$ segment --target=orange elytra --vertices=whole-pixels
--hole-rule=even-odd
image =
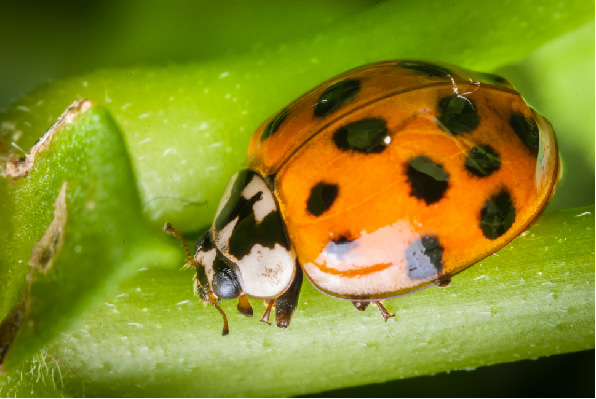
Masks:
[[[506,245],[534,221],[552,197],[559,173],[557,143],[551,124],[530,107],[508,81],[496,75],[474,72],[450,65],[409,60],[379,62],[348,71],[312,89],[266,121],[255,132],[249,144],[247,168],[233,176],[222,199],[211,230],[200,239],[190,263],[197,269],[196,292],[202,299],[217,306],[220,299],[239,298],[238,310],[245,315],[252,315],[248,297],[265,299],[269,305],[262,320],[267,321],[274,305],[277,325],[286,328],[297,305],[303,273],[321,293],[351,301],[361,311],[371,302],[378,306],[384,318],[392,317],[379,301],[433,285],[447,285],[451,277]]]

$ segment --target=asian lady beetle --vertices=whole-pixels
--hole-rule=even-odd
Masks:
[[[218,305],[220,299],[239,298],[238,310],[245,315],[253,316],[247,297],[266,299],[269,305],[261,320],[267,322],[275,304],[277,327],[287,327],[296,308],[304,272],[312,284],[324,294],[351,301],[358,310],[364,310],[370,302],[377,305],[386,321],[391,316],[379,301],[433,285],[446,285],[451,277],[508,244],[537,218],[552,196],[559,173],[557,143],[551,125],[528,105],[507,80],[495,75],[474,72],[450,65],[405,60],[376,63],[352,70],[326,82],[294,101],[260,126],[250,140],[247,168],[235,174],[228,185],[210,231],[199,240],[189,263],[196,268],[195,291],[203,300],[216,306],[224,317],[224,335],[228,333],[226,316]],[[169,224],[165,229],[178,235]]]

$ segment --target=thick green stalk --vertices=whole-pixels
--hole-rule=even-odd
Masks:
[[[503,250],[457,276],[449,287],[429,289],[385,302],[388,309],[397,315],[386,324],[374,308],[360,314],[348,302],[327,297],[306,284],[301,295],[299,308],[289,329],[283,330],[237,314],[232,300],[222,304],[230,319],[231,335],[221,337],[221,318],[214,308],[202,306],[192,294],[190,271],[182,271],[173,264],[171,270],[144,270],[121,286],[118,293],[90,313],[53,343],[32,363],[11,374],[13,388],[2,387],[1,394],[44,394],[55,385],[67,395],[109,396],[125,394],[135,396],[245,396],[296,395],[444,371],[476,367],[586,349],[594,347],[594,207],[548,212],[526,233]],[[254,300],[256,316],[265,309]]]

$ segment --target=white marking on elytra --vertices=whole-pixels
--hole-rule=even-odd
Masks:
[[[261,197],[253,205],[253,212],[257,223],[261,223],[262,221],[269,213],[277,211],[277,207],[272,194],[264,180],[257,175],[254,175],[250,183],[246,185],[242,192],[243,197],[248,200],[259,193],[262,193]]]
[[[239,216],[237,216],[225,226],[220,230],[214,232],[214,243],[217,248],[223,253],[227,255],[229,251],[229,243],[230,239],[235,227],[239,220]]]
[[[405,287],[412,286],[412,281],[409,277],[408,270],[408,261],[405,255],[410,245],[420,239],[420,235],[412,224],[406,221],[399,221],[393,224],[385,226],[371,232],[364,231],[360,232],[359,237],[349,243],[340,245],[332,241],[325,247],[313,262],[305,262],[302,267],[304,271],[311,281],[315,282],[318,288],[336,295],[368,295],[386,292],[394,292]],[[376,265],[386,265],[388,266],[359,276],[355,278],[345,276],[343,272],[360,269],[365,270]],[[432,281],[437,275],[431,275],[416,281],[416,285],[422,281]]]
[[[238,267],[240,272],[239,277],[243,290],[247,295],[257,298],[273,298],[278,296],[285,291],[290,284],[294,276],[295,270],[295,254],[293,250],[289,251],[279,244],[275,244],[274,248],[268,248],[256,243],[251,249],[250,253],[237,262]]]

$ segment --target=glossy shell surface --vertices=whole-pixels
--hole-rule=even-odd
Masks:
[[[380,299],[400,295],[447,279],[501,248],[527,228],[543,209],[552,195],[559,171],[557,144],[550,124],[533,110],[506,80],[494,75],[477,73],[449,65],[404,60],[378,63],[355,69],[330,80],[304,95],[269,119],[255,132],[250,142],[248,166],[266,178],[273,190],[293,249],[307,277],[320,290],[332,296],[350,299]]]

